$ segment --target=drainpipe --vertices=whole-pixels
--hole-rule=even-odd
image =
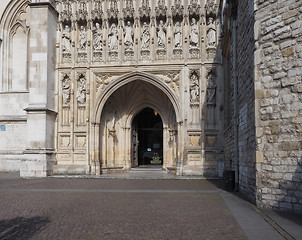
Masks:
[[[232,48],[233,54],[233,79],[234,83],[233,87],[234,95],[233,105],[234,111],[233,119],[234,127],[234,155],[235,175],[235,187],[234,191],[239,191],[239,168],[238,147],[238,94],[237,96],[238,92],[237,65],[237,51],[236,53],[237,47],[237,5],[236,1],[232,1],[234,2],[232,16],[233,14],[233,28],[232,33],[233,50]]]

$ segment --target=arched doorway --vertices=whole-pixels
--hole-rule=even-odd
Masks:
[[[163,166],[163,123],[161,118],[158,112],[151,108],[147,107],[140,111],[135,117],[132,123],[132,167],[136,167],[159,166]]]
[[[162,164],[163,169],[175,170],[177,165],[178,153],[183,151],[178,150],[179,141],[178,128],[179,108],[179,104],[174,93],[157,78],[145,73],[133,73],[124,76],[112,83],[108,87],[99,98],[96,106],[94,118],[95,122],[91,131],[94,137],[94,142],[92,151],[93,155],[92,162],[92,172],[99,173],[120,170],[129,170],[134,166],[143,165],[147,163],[138,159],[138,146],[136,152],[133,151],[135,143],[139,142],[138,126],[139,119],[138,115],[146,116],[158,114],[160,122],[153,121],[154,125],[159,124],[160,126],[161,137],[153,137],[151,150],[152,154],[162,154],[159,164]],[[159,150],[155,152],[153,147],[158,148],[158,139],[163,139],[159,143]],[[132,159],[136,154],[137,160]],[[141,129],[146,133],[147,129]],[[149,144],[145,142],[145,147]],[[134,134],[135,129],[138,132]]]

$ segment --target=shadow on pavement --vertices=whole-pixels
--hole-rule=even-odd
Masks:
[[[15,218],[6,220],[0,220],[0,239],[3,240],[26,240],[31,238],[32,237],[45,226],[49,223],[51,223],[49,219],[45,217],[32,217],[30,218],[19,217]]]

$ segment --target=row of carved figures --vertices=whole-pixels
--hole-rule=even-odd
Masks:
[[[119,29],[114,21],[111,25],[107,36],[104,36],[100,22],[96,22],[93,31],[93,41],[92,46],[94,51],[103,51],[103,40],[108,38],[108,47],[109,51],[114,51],[118,49],[119,41]],[[125,25],[121,27],[123,30],[123,42],[126,50],[133,50],[134,42],[134,25],[128,20]],[[160,20],[156,28],[157,42],[157,47],[165,50],[167,43],[167,39],[166,35],[167,31],[167,26],[162,19]],[[191,48],[195,48],[199,47],[199,38],[200,40],[199,26],[195,18],[191,18],[189,38]],[[142,24],[140,37],[141,43],[141,49],[150,49],[151,37],[150,24],[143,22]],[[71,52],[72,48],[71,30],[69,25],[66,24],[63,29],[62,34],[62,52],[67,53]],[[216,43],[216,27],[211,16],[208,21],[207,29],[206,33],[207,33],[206,39],[207,47],[215,47]],[[181,21],[176,21],[174,27],[173,33],[174,39],[174,48],[181,49],[183,44],[183,30]],[[80,29],[79,34],[77,48],[78,52],[86,52],[88,46],[87,42],[87,29],[85,25],[80,25],[79,28]]]
[[[199,94],[200,90],[200,86],[199,81],[200,78],[198,70],[193,70],[190,74],[190,100],[191,104],[199,104],[200,98]],[[216,70],[209,70],[207,76],[207,104],[211,106],[215,106],[216,104],[215,96],[216,92],[216,84],[215,80],[216,76]],[[78,85],[76,93],[76,98],[79,105],[82,105],[86,103],[86,91],[87,93],[86,86],[87,81],[85,75],[86,74],[79,74],[77,78]],[[62,84],[63,106],[69,106],[71,98],[71,79],[70,74],[62,74]]]

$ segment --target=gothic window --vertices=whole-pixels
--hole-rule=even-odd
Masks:
[[[10,47],[9,80],[9,91],[22,91],[27,90],[27,65],[28,61],[27,56],[27,27],[22,23],[18,22],[11,30],[10,43]]]

